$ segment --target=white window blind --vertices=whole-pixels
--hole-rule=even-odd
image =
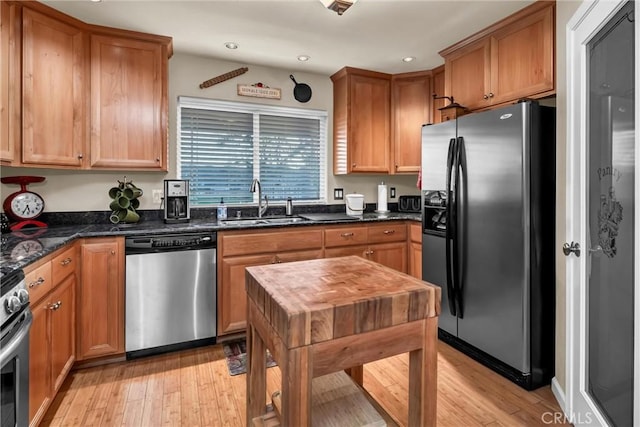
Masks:
[[[323,111],[180,97],[178,104],[178,178],[190,180],[191,206],[208,206],[218,204],[222,198],[228,204],[244,204],[257,203],[257,195],[249,191],[252,180],[256,178],[261,181],[263,195],[267,195],[272,202],[283,202],[289,197],[296,201],[304,201],[308,203],[325,203],[326,162],[325,158],[327,113]]]

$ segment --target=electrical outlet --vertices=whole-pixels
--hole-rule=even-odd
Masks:
[[[396,197],[396,188],[394,187],[390,187],[390,198],[393,199]]]
[[[152,202],[155,204],[160,204],[162,201],[163,194],[163,190],[159,189],[153,189],[152,192]]]
[[[343,200],[343,189],[341,188],[334,188],[334,200]]]

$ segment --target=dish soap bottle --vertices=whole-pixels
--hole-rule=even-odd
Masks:
[[[223,198],[222,197],[219,205],[217,208],[217,219],[219,220],[223,219],[227,219],[227,208],[224,204]]]

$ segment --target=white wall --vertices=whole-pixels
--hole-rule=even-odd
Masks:
[[[106,172],[2,167],[1,176],[25,175],[45,176],[46,180],[39,184],[35,184],[29,187],[43,196],[46,203],[45,212],[74,211],[107,211],[110,200],[106,192],[125,176],[146,192],[141,200],[141,209],[155,209],[159,207],[152,203],[151,189],[163,189],[163,179],[176,178],[176,98],[181,95],[196,97],[230,100],[326,110],[329,114],[327,152],[327,199],[330,204],[341,204],[345,201],[333,201],[333,188],[344,188],[345,194],[356,192],[364,194],[367,202],[375,203],[377,198],[377,184],[384,180],[390,187],[395,186],[398,194],[420,194],[415,185],[417,175],[390,176],[386,175],[334,176],[332,172],[332,113],[333,105],[332,84],[329,76],[308,73],[294,72],[297,82],[309,84],[313,92],[311,100],[303,104],[296,101],[293,96],[293,82],[289,79],[290,72],[286,70],[231,62],[184,54],[176,53],[169,61],[169,173],[151,172]],[[282,91],[282,100],[271,100],[237,95],[237,84],[252,84],[259,82]],[[225,82],[203,89],[198,88],[201,82],[244,66],[249,67],[248,72]],[[18,189],[15,185],[1,184],[2,198]]]

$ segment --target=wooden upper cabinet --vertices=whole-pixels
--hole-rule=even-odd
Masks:
[[[441,97],[445,95],[445,69],[444,64],[432,70],[432,93],[436,95],[436,97]],[[442,121],[440,109],[449,103],[445,99],[432,99],[432,124],[439,123]]]
[[[25,7],[22,12],[22,163],[26,165],[36,165],[82,167],[84,154],[83,146],[86,133],[86,102],[87,96],[86,37],[84,32],[77,27]]]
[[[11,164],[14,159],[14,145],[9,135],[10,101],[9,88],[11,64],[14,60],[10,52],[11,24],[11,9],[16,8],[5,2],[0,2],[0,161],[6,164]]]
[[[491,39],[483,39],[475,43],[466,46],[445,57],[445,94],[453,98],[455,102],[469,109],[477,109],[489,105],[489,93],[491,93],[491,78],[490,73]]]
[[[166,46],[156,43],[111,36],[91,35],[91,168],[101,168],[167,170],[167,65],[168,59]]]
[[[392,76],[392,122],[393,134],[392,143],[393,165],[391,173],[417,173],[420,167],[421,159],[422,125],[432,122],[432,88],[431,71],[413,73],[397,74]]]
[[[390,95],[391,75],[353,68],[346,67],[331,76],[334,86],[334,174],[361,173],[388,173],[390,169]]]
[[[553,95],[555,91],[554,79],[555,75],[554,51],[555,43],[555,2],[538,1],[480,32],[440,52],[445,59],[445,93],[467,109],[473,110],[513,101],[523,98],[537,98]]]
[[[554,6],[549,6],[513,23],[493,34],[491,38],[491,87],[494,94],[493,103],[500,103],[547,92],[554,90]]]

